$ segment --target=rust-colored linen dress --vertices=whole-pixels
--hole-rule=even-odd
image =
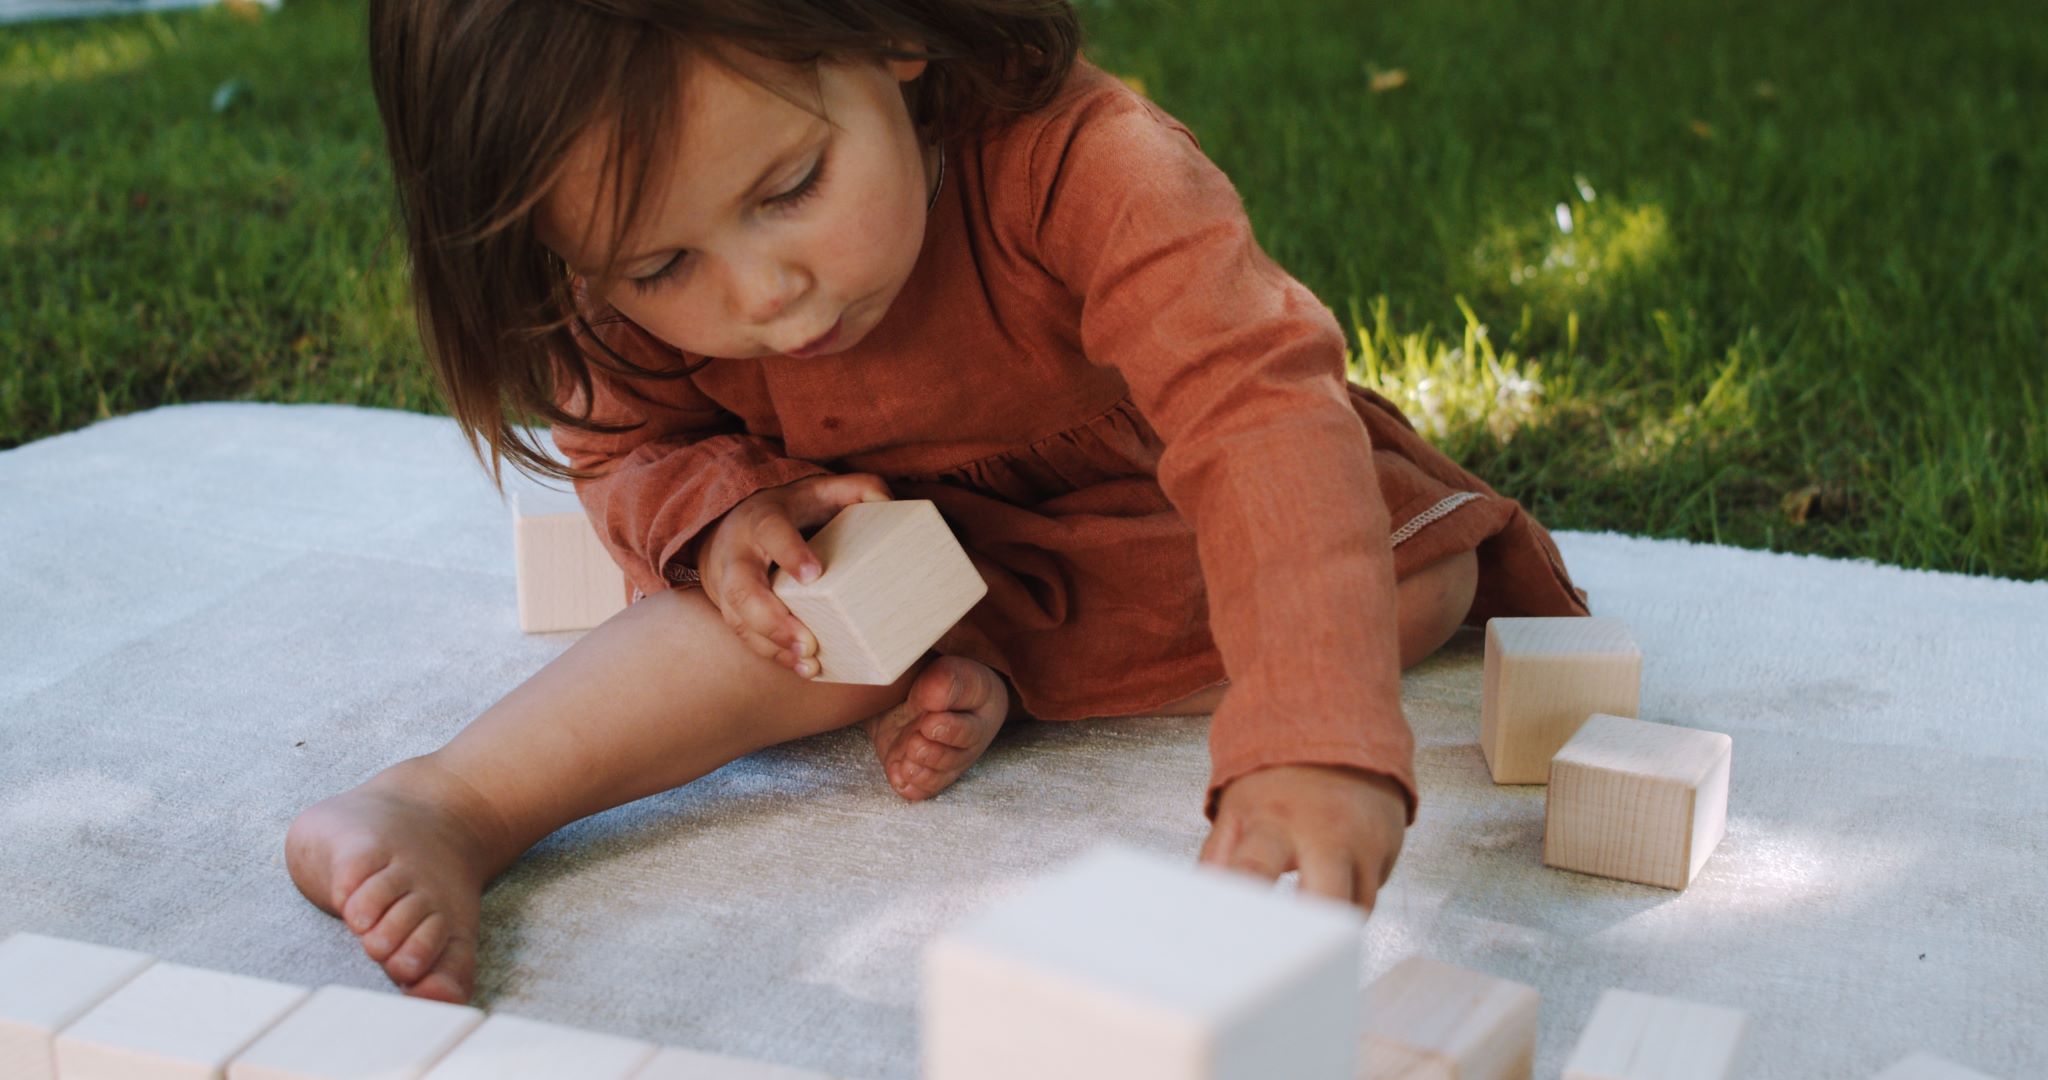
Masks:
[[[1213,820],[1222,786],[1257,768],[1290,763],[1349,766],[1398,780],[1414,813],[1413,740],[1400,709],[1395,577],[1476,548],[1481,579],[1471,623],[1502,615],[1585,615],[1550,536],[1528,514],[1426,443],[1388,401],[1346,381],[1344,333],[1331,311],[1259,249],[1235,189],[1179,121],[1084,59],[1049,107],[945,147],[946,165],[915,269],[882,322],[852,350],[819,358],[713,359],[686,379],[629,378],[595,363],[593,418],[646,422],[629,435],[600,436],[556,426],[554,441],[575,465],[610,471],[577,487],[596,529],[638,593],[695,584],[695,542],[729,508],[760,489],[823,473],[879,473],[897,498],[934,500],[988,583],[989,593],[936,648],[1003,671],[1032,715],[1047,720],[1142,715],[1226,680],[1230,685],[1212,719],[1205,813]],[[605,342],[638,365],[672,370],[696,362],[602,306],[590,312]]]

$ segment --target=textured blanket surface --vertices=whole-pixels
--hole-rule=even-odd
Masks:
[[[1919,1049],[2013,1080],[2048,1074],[2048,586],[1605,535],[1559,534],[1565,557],[1599,613],[1627,619],[1645,653],[1643,716],[1732,734],[1735,750],[1727,839],[1683,894],[1542,868],[1543,788],[1491,785],[1477,745],[1482,647],[1468,632],[1405,680],[1425,804],[1364,938],[1363,984],[1415,951],[1533,984],[1544,994],[1538,1075],[1556,1075],[1603,988],[1622,987],[1748,1009],[1752,1024],[1739,1075],[1761,1078],[1865,1077]],[[509,514],[448,419],[350,407],[210,404],[159,408],[0,453],[0,922],[0,936],[24,929],[141,950],[164,959],[299,983],[388,987],[344,926],[305,903],[284,872],[281,838],[297,810],[404,757],[429,751],[575,640],[517,630]],[[936,932],[1106,838],[1194,859],[1204,836],[1205,719],[1018,724],[947,794],[914,806],[891,794],[860,731],[839,731],[757,753],[682,788],[576,823],[538,845],[487,892],[478,1005],[582,1027],[865,1078],[916,1075],[918,952]]]

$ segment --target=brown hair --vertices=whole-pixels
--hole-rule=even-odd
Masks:
[[[555,463],[517,424],[528,413],[577,430],[613,434],[638,428],[573,415],[555,404],[561,379],[574,379],[586,404],[593,399],[588,361],[637,377],[679,378],[694,369],[647,369],[628,360],[600,339],[576,301],[569,268],[537,239],[532,218],[553,187],[572,145],[594,121],[611,124],[603,168],[612,186],[611,252],[616,252],[677,118],[676,101],[691,62],[713,61],[808,109],[742,63],[733,50],[816,74],[818,63],[845,60],[929,60],[911,89],[912,119],[944,140],[1033,109],[1052,99],[1080,51],[1080,26],[1070,0],[373,0],[370,9],[371,72],[411,259],[413,303],[422,338],[447,404],[481,463],[488,442],[492,480],[501,485],[500,459],[540,476],[582,479],[594,474]],[[923,42],[921,53],[897,44]]]

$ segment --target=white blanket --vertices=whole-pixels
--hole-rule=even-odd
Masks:
[[[1555,1075],[1603,988],[1617,986],[1749,1009],[1753,1024],[1740,1075],[1761,1078],[1862,1077],[1923,1048],[2009,1080],[2048,1076],[2048,586],[1614,536],[1560,533],[1562,550],[1598,612],[1627,619],[1645,653],[1643,716],[1732,733],[1735,753],[1727,840],[1683,894],[1542,868],[1543,788],[1492,786],[1477,748],[1480,642],[1468,633],[1406,679],[1425,804],[1367,934],[1362,984],[1414,951],[1533,984],[1544,993],[1538,1075]],[[168,960],[305,984],[388,985],[343,926],[300,899],[281,863],[284,830],[299,809],[403,757],[431,750],[574,639],[517,630],[508,514],[447,419],[352,407],[214,404],[160,408],[0,453],[0,935],[26,930],[138,949]],[[760,752],[688,786],[572,825],[536,847],[487,892],[478,1005],[581,1027],[868,1078],[916,1075],[918,950],[939,929],[1105,838],[1193,858],[1201,843],[1206,722],[1200,718],[1021,725],[936,801],[906,805],[887,789],[863,735],[847,730]]]

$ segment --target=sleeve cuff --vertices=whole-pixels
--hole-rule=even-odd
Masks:
[[[1214,768],[1204,802],[1204,816],[1211,824],[1215,822],[1221,796],[1228,784],[1245,775],[1265,768],[1283,765],[1318,765],[1344,768],[1392,781],[1402,793],[1406,807],[1406,823],[1413,826],[1419,805],[1419,795],[1411,769],[1392,765],[1365,752],[1358,745],[1349,743],[1297,745],[1276,752],[1269,761],[1263,757],[1234,763],[1227,767],[1220,763]]]

